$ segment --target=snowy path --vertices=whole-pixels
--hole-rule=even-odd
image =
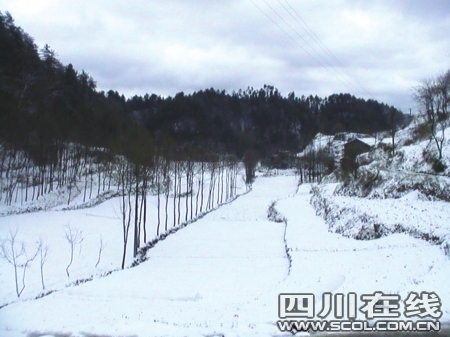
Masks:
[[[260,295],[274,288],[286,277],[288,266],[283,241],[284,225],[266,221],[266,211],[270,202],[295,191],[296,183],[294,176],[272,178],[259,178],[252,192],[206,216],[196,223],[192,224],[161,242],[147,254],[150,260],[134,268],[112,274],[108,277],[55,293],[39,300],[13,304],[0,310],[0,327],[7,330],[29,332],[71,332],[77,334],[84,332],[117,335],[196,335],[201,332],[210,334],[234,330],[240,323],[240,313],[249,303],[258,299]],[[276,296],[270,310],[276,314]]]

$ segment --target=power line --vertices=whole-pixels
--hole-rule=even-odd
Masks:
[[[296,44],[321,66],[325,69],[329,71],[322,63],[307,50],[295,39],[284,29],[274,20],[252,0],[249,1],[257,8],[285,34]],[[279,16],[273,8],[264,0],[265,3]],[[281,19],[292,29],[293,29],[284,19],[280,16]],[[333,76],[339,80],[335,75],[335,74],[331,73]],[[348,86],[344,81],[343,83],[348,87]]]
[[[309,56],[317,61],[314,57],[313,55],[312,55],[301,45],[287,32],[275,21],[266,13],[255,3],[251,0],[250,1],[254,6],[258,8],[267,18],[271,21],[284,33],[295,43],[306,52]]]
[[[357,82],[355,82],[351,75],[333,54],[329,50],[321,41],[317,36],[286,0],[285,0],[286,4],[291,8],[301,21],[301,22],[282,4],[280,0],[277,0],[278,2],[285,10],[297,23],[310,37],[330,58],[333,61],[337,63],[347,76],[349,76],[351,80],[356,83],[356,89],[359,90],[362,88],[365,90],[361,84]],[[322,59],[324,59],[328,65],[329,65],[338,73],[342,76],[339,71],[334,68],[334,66],[329,63],[325,58],[320,55]]]
[[[358,80],[355,76],[354,77],[339,60],[329,49],[314,32],[308,25],[301,17],[295,9],[291,6],[287,0],[284,0],[285,2],[303,24],[302,24],[297,20],[293,17],[294,19],[304,30],[321,48],[331,59],[335,61],[344,72],[359,86],[370,96],[373,97],[370,91],[365,88]],[[278,0],[277,1],[281,4],[282,3]],[[283,6],[286,10],[288,9]],[[293,14],[289,13],[291,16]]]
[[[285,34],[304,51],[322,67],[326,70],[330,72],[336,79],[340,80],[343,84],[349,88],[350,88],[349,85],[342,80],[336,77],[337,76],[320,61],[315,57],[307,50],[295,39],[285,30],[274,20],[263,10],[255,3],[251,0],[249,1],[256,7],[271,21]],[[307,43],[301,35],[297,33],[293,27],[288,24],[286,20],[279,15],[273,7],[268,4],[267,1],[263,0],[270,9],[289,27],[308,45],[320,56],[314,49]]]
[[[337,75],[337,76],[341,77],[341,82],[346,85],[349,89],[353,84],[350,82],[345,82],[348,81],[340,72],[336,70],[334,66],[326,59],[300,34],[271,6],[266,0],[263,0],[270,9],[289,27],[297,36],[301,38],[306,45],[313,50],[315,54],[325,62]],[[339,80],[336,76],[336,75],[331,72],[328,68],[320,62],[318,61],[321,66],[328,70],[332,73],[335,78]],[[354,86],[355,90],[359,90],[359,88]],[[279,1],[278,2],[287,10]]]
[[[278,2],[298,24],[328,56],[331,59],[338,64],[338,65],[343,71],[347,78],[337,70],[333,64],[332,64],[325,58],[295,29],[265,0],[262,1],[283,21],[285,25],[289,27],[312,51],[330,67],[328,68],[318,59],[314,56],[305,48],[270,16],[252,0],[249,1],[260,11],[285,34],[306,53],[321,66],[347,87],[351,90],[350,85],[360,91],[361,89],[367,93],[372,97],[371,93],[347,70],[323,43],[289,3],[285,0],[286,3],[297,16],[298,19],[278,0]],[[347,77],[353,81],[349,81]],[[299,20],[304,24],[303,26]],[[340,77],[339,79],[336,74]]]

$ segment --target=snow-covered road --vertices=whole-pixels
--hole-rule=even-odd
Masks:
[[[70,333],[74,336],[96,335],[133,336],[273,336],[281,333],[276,329],[278,293],[315,293],[318,307],[323,292],[355,292],[359,295],[376,291],[399,294],[403,297],[409,291],[434,291],[441,296],[443,319],[448,321],[450,298],[447,284],[450,274],[450,262],[437,246],[400,234],[372,241],[356,241],[328,232],[324,220],[317,216],[309,203],[309,185],[301,186],[296,194],[296,180],[294,176],[280,176],[270,178],[258,177],[251,192],[209,214],[159,243],[148,252],[149,260],[134,268],[114,273],[107,277],[56,292],[39,300],[17,302],[0,310],[0,336],[15,336],[34,332],[52,335]],[[284,240],[285,223],[268,222],[266,213],[269,204],[278,199],[276,207],[287,219],[286,241],[292,258],[292,268],[289,276]]]

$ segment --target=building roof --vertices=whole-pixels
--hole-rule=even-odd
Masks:
[[[367,143],[367,142],[362,140],[358,138],[354,138],[354,139],[348,141],[344,144],[346,145],[350,143],[358,142],[368,146],[368,147],[372,147],[373,145]]]

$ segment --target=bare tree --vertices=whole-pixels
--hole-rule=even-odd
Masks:
[[[436,102],[436,116],[438,127],[433,135],[438,151],[439,156],[438,160],[441,161],[442,157],[443,147],[445,139],[445,130],[449,125],[448,118],[449,120],[450,96],[450,70],[444,74],[437,77],[435,88]],[[440,133],[439,137],[436,133]]]
[[[167,233],[168,227],[168,207],[170,191],[171,180],[170,175],[170,162],[166,159],[164,164],[163,175],[163,179],[165,198],[165,230]],[[174,199],[174,204],[175,202],[175,197]]]
[[[445,129],[449,126],[448,117],[450,102],[450,69],[444,74],[439,76],[435,79],[429,78],[422,81],[419,86],[414,89],[414,98],[424,113],[430,128],[431,137],[435,142],[438,153],[438,162],[440,162],[442,158],[443,147],[445,140]]]
[[[205,164],[205,159],[202,159],[201,166],[201,180],[200,187],[199,187],[201,192],[200,199],[200,208],[199,212],[202,213],[203,209],[204,195],[204,182]]]
[[[161,192],[161,173],[160,164],[161,160],[158,156],[155,156],[155,181],[157,192],[157,236],[159,235],[161,220],[161,208],[160,210],[161,202],[160,196]]]
[[[44,242],[42,238],[39,238],[38,245],[38,252],[40,259],[40,271],[41,279],[42,289],[45,289],[44,276],[44,265],[46,262],[48,258],[50,247],[49,245]]]
[[[69,223],[65,231],[65,238],[69,244],[70,248],[70,259],[69,263],[66,268],[66,272],[68,277],[70,276],[69,271],[69,269],[73,262],[74,250],[76,245],[80,245],[80,250],[81,248],[81,244],[84,239],[83,235],[81,230],[77,228],[73,229],[69,226],[71,225]]]
[[[191,180],[193,173],[193,164],[192,160],[188,156],[188,158],[185,165],[186,179],[186,183],[185,204],[185,222],[189,221],[188,220],[189,206],[189,196],[192,196],[192,187]],[[191,220],[192,218],[192,202],[191,204]]]
[[[255,171],[258,161],[258,155],[255,150],[250,149],[246,152],[244,156],[243,161],[245,168],[245,183],[250,186],[253,182],[255,178]]]
[[[178,177],[179,173],[178,171],[179,165],[177,161],[173,161],[173,167],[174,165],[173,174],[173,199],[174,197],[173,204],[173,227],[177,226],[176,225],[176,202],[176,198],[178,194],[178,185],[179,187],[178,181]]]
[[[394,156],[395,150],[395,137],[397,130],[397,126],[396,113],[395,109],[390,109],[390,117],[391,131],[392,149],[392,153],[391,151],[392,156]]]
[[[131,199],[131,190],[132,184],[131,177],[132,173],[128,163],[123,161],[120,166],[119,170],[121,190],[121,199],[120,208],[122,224],[123,234],[123,251],[121,267],[124,269],[129,233],[131,226],[131,221],[133,217],[133,209]]]
[[[209,187],[208,198],[207,203],[206,210],[212,209],[213,208],[214,198],[214,191],[216,176],[216,163],[213,159],[209,164],[210,172],[210,182]]]
[[[182,174],[185,167],[184,163],[181,161],[176,161],[178,168],[178,173],[177,178],[178,176],[178,181],[177,185],[178,191],[174,193],[174,198],[178,197],[177,208],[177,224],[179,225],[181,222],[181,206],[182,186]],[[176,226],[174,220],[174,227]]]
[[[38,253],[38,249],[34,254],[30,256],[27,253],[25,243],[21,242],[21,243],[16,242],[16,238],[18,233],[18,229],[13,233],[10,229],[9,234],[9,238],[2,241],[1,248],[1,255],[8,263],[12,265],[14,269],[15,283],[16,293],[19,298],[25,288],[25,281],[26,271],[30,264],[36,257]],[[18,274],[20,269],[22,269],[22,281],[21,287],[19,290],[19,283]]]
[[[99,246],[98,257],[95,267],[96,269],[99,263],[100,263],[101,257],[102,252],[106,246],[106,243],[103,242],[102,236],[100,236]]]
[[[134,185],[135,183],[134,192],[135,196],[134,201],[134,222],[133,253],[133,257],[136,257],[138,249],[140,245],[140,233],[141,227],[140,229],[139,214],[139,207],[140,189],[142,188],[141,184],[142,174],[142,167],[138,164],[133,164]]]

